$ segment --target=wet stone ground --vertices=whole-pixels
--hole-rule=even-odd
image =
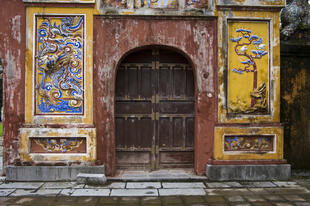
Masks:
[[[216,206],[226,205],[235,206],[267,206],[271,205],[280,206],[310,206],[310,179],[296,179],[291,181],[243,182],[209,182],[205,181],[193,182],[113,182],[103,186],[79,185],[74,182],[63,182],[53,183],[49,182],[45,183],[35,182],[30,183],[16,182],[4,183],[0,184],[0,205],[11,206],[23,205],[28,206],[47,206],[51,205],[64,206],[77,206],[81,205],[86,206],[117,205],[168,205],[205,206],[203,205]]]

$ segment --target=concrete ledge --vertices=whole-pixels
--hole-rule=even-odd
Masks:
[[[103,174],[104,174],[104,165],[99,166],[8,166],[6,169],[6,180],[9,181],[71,181],[76,180],[77,175],[80,173]]]
[[[276,164],[254,165],[213,165],[207,164],[206,169],[206,175],[208,180],[221,181],[235,180],[242,181],[257,181],[278,180],[288,180],[291,175],[291,164]]]

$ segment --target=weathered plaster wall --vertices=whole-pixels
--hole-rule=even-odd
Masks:
[[[294,169],[310,169],[309,158],[310,160],[310,83],[309,85],[310,77],[310,44],[306,41],[296,41],[286,42],[281,43],[281,116],[281,120],[284,124],[284,130],[285,156]]]
[[[94,104],[95,106],[94,111],[100,111],[95,113],[95,122],[97,129],[98,147],[102,149],[97,158],[105,163],[108,173],[113,172],[115,162],[114,105],[114,90],[117,65],[125,54],[131,50],[144,46],[153,45],[164,45],[172,47],[185,54],[192,61],[195,75],[195,147],[195,169],[197,173],[202,174],[205,170],[205,165],[212,155],[213,143],[213,129],[216,119],[216,70],[215,70],[217,62],[216,55],[216,34],[217,28],[215,18],[196,18],[144,17],[135,17],[127,18],[119,16],[97,16],[95,20],[95,42],[94,47],[95,51],[94,68],[94,73],[97,74],[94,78]]]
[[[13,164],[19,157],[18,151],[19,147],[18,128],[24,123],[25,105],[23,103],[25,100],[24,77],[25,79],[25,40],[24,35],[26,31],[26,10],[22,1],[16,0],[9,1],[1,1],[0,16],[2,26],[0,29],[0,57],[3,63],[4,75],[4,118],[3,122],[4,126],[4,167],[9,164]]]

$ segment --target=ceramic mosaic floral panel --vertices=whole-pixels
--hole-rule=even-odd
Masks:
[[[30,152],[33,153],[86,153],[86,138],[84,137],[57,137],[41,138],[37,137],[39,138],[30,138],[31,146]]]
[[[270,56],[269,33],[269,21],[228,21],[228,83],[227,88],[228,92],[227,103],[227,107],[228,113],[251,114],[267,114],[269,111],[269,63]]]
[[[35,32],[36,45],[35,56],[35,78],[34,82],[35,86],[35,115],[58,115],[79,114],[83,114],[84,110],[84,40],[85,18],[83,15],[57,16],[51,16],[36,16],[35,19],[36,23]]]
[[[273,147],[274,136],[272,135],[225,135],[224,138],[224,151],[241,151],[262,152],[269,152],[274,150]]]

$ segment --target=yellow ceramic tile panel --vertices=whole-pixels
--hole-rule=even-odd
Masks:
[[[269,21],[228,21],[228,113],[262,114],[267,113],[268,111],[269,97],[269,53],[270,55],[269,46]]]
[[[74,123],[93,124],[93,90],[92,85],[93,57],[92,53],[93,39],[93,8],[51,8],[27,7],[27,40],[26,63],[26,95],[25,122],[28,124],[61,124]]]
[[[214,154],[214,160],[259,160],[274,159],[279,160],[283,159],[283,127],[215,127]],[[235,138],[240,140],[233,140],[232,144],[235,142],[237,146],[235,149],[228,149],[224,145],[230,142],[225,141],[225,137]],[[268,138],[274,137],[273,142],[268,142]]]
[[[245,123],[249,122],[253,123],[276,122],[280,122],[280,50],[279,31],[280,19],[278,11],[218,11],[218,91],[218,121],[222,123]],[[256,59],[257,67],[257,88],[266,81],[266,103],[269,111],[265,113],[263,109],[260,112],[256,111],[251,107],[251,92],[253,92],[253,78],[254,76],[252,72],[244,72],[240,74],[236,71],[246,65],[240,62],[246,60],[242,57],[235,54],[234,47],[237,42],[232,42],[229,38],[238,38],[240,33],[236,31],[239,28],[251,30],[251,33],[263,38],[264,51],[269,52],[260,59]],[[264,108],[264,101],[259,100],[260,103],[258,108]],[[252,95],[262,96],[256,90]],[[248,52],[252,54],[252,48],[246,48]],[[232,71],[235,67],[237,70]],[[252,67],[248,69],[254,69]],[[236,112],[234,114],[232,110]]]

